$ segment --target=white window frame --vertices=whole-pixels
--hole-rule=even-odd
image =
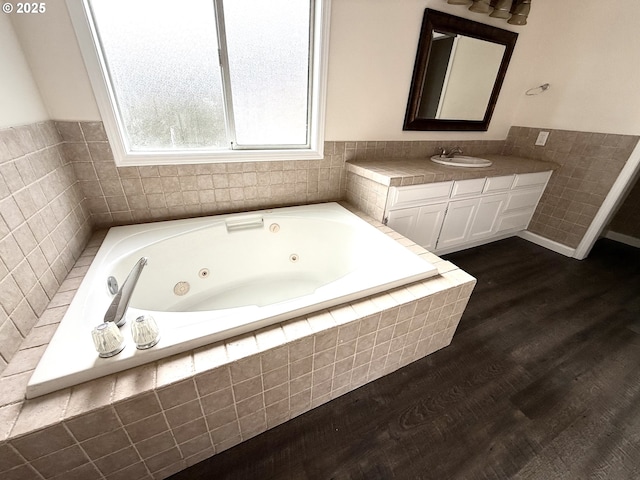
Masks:
[[[327,74],[328,64],[330,13],[330,0],[315,0],[311,47],[313,49],[310,82],[308,145],[302,148],[256,149],[189,150],[144,152],[127,151],[126,143],[123,136],[124,128],[117,113],[114,93],[106,75],[105,62],[100,48],[94,41],[93,31],[94,27],[87,0],[66,0],[67,6],[106,132],[117,166],[173,165],[180,164],[242,162],[286,160],[311,160],[323,158]]]

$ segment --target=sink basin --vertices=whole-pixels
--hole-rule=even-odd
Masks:
[[[455,156],[451,158],[443,157],[435,155],[431,157],[432,161],[443,165],[459,167],[472,167],[476,168],[481,167],[487,167],[492,165],[492,161],[485,159],[476,157],[468,156]]]

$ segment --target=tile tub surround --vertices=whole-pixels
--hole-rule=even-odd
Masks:
[[[72,163],[95,224],[102,227],[190,217],[338,200],[342,199],[345,152],[345,142],[325,142],[324,159],[318,160],[217,163],[132,167],[116,167],[111,150],[101,122],[58,122],[55,123],[62,137],[67,158]]]
[[[0,373],[4,370],[51,300],[80,255],[91,233],[90,216],[83,199],[73,168],[62,151],[63,143],[52,121],[0,129]]]
[[[475,284],[474,278],[371,219],[362,216],[418,255],[422,255],[439,269],[439,276],[267,328],[248,335],[238,337],[28,401],[23,400],[28,373],[0,377],[0,478],[114,479],[165,478],[170,475],[429,354],[449,344]],[[48,328],[26,341],[44,346],[52,334],[79,284],[86,267],[98,249],[102,236],[96,234],[36,328]]]
[[[529,231],[573,248],[578,246],[609,191],[632,152],[640,137],[628,135],[619,135],[522,127],[511,127],[503,153],[550,161],[561,165],[552,176],[529,226]],[[541,130],[549,131],[550,135],[545,147],[534,146],[536,137]]]

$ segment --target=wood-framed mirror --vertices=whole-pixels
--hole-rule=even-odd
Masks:
[[[517,33],[426,8],[424,13],[404,123],[403,130],[442,131],[487,131],[517,39]]]

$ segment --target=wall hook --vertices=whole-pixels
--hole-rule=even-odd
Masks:
[[[550,88],[550,84],[549,83],[545,83],[545,84],[529,89],[524,93],[528,96],[533,96],[538,95],[542,93]]]

